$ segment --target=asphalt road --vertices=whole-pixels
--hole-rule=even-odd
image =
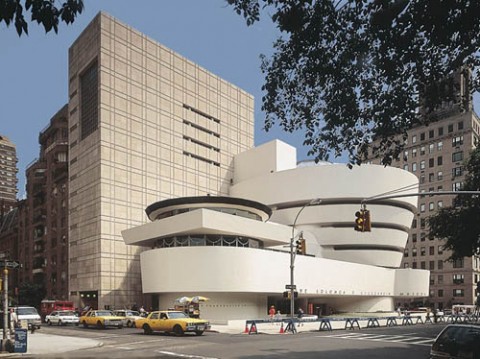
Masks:
[[[374,328],[357,330],[342,330],[272,335],[260,334],[256,335],[236,334],[236,335],[207,332],[202,336],[188,335],[181,337],[162,334],[144,335],[142,330],[126,328],[122,329],[86,329],[82,327],[42,327],[42,333],[49,334],[84,337],[102,341],[103,346],[57,355],[34,356],[37,358],[164,358],[189,358],[196,359],[219,358],[247,358],[260,359],[273,358],[344,358],[353,359],[362,358],[415,359],[428,358],[429,350],[434,338],[445,325],[441,324],[434,325],[422,325]]]

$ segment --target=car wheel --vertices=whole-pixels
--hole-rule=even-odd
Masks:
[[[103,329],[104,327],[101,321],[97,321],[97,324],[96,325],[98,329]]]
[[[89,325],[85,322],[87,321],[83,321],[82,323],[84,328],[87,328],[88,326]]]
[[[196,335],[199,336],[203,335],[204,331],[195,331]]]
[[[133,324],[129,319],[126,323],[126,326],[130,328],[131,327],[133,327],[132,323]]]
[[[152,332],[153,332],[151,328],[148,324],[144,324],[143,326],[144,334],[148,334],[146,335],[152,334]]]
[[[185,333],[184,332],[181,326],[179,325],[175,325],[173,329],[174,334],[177,336],[181,336]]]
[[[50,320],[47,320],[47,323],[50,327],[52,324]]]

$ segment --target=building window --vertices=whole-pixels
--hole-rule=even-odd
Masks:
[[[407,248],[404,250],[404,256],[405,258],[409,256],[409,252]]]
[[[463,121],[459,121],[461,122],[458,122],[458,130],[463,130],[464,126],[464,125]]]
[[[417,255],[417,250],[418,249],[414,248],[412,250],[412,257],[416,257]]]
[[[439,127],[438,130],[438,136],[443,136],[444,130],[443,132],[443,127]]]
[[[453,274],[453,283],[456,284],[463,284],[464,282],[464,275],[462,274]]]
[[[429,144],[429,152],[430,154],[434,152],[434,144]]]
[[[429,133],[429,139],[433,138],[434,136],[434,130],[430,130]]]
[[[412,264],[412,268],[415,269],[417,268],[417,262],[413,262]]]
[[[420,206],[420,212],[423,212],[421,213],[425,212],[425,204],[422,203]]]
[[[408,164],[404,164],[403,169],[406,171],[408,171]]]
[[[429,173],[429,181],[430,183],[434,181],[435,179],[435,174],[433,173]]]
[[[435,268],[434,263],[436,262],[432,261],[429,261],[429,270],[433,270],[435,269],[434,266]],[[433,282],[432,284],[434,284]],[[433,278],[432,279],[433,281]]]
[[[443,171],[438,171],[437,174],[437,180],[443,180]]]
[[[440,192],[444,191],[443,190],[443,186],[441,185],[437,187],[437,191]]]
[[[430,202],[429,205],[429,211],[434,211],[435,208],[434,203],[435,202]]]
[[[434,255],[434,251],[435,247],[434,246],[430,246],[429,249],[429,255]]]
[[[464,289],[453,289],[453,296],[456,297],[464,297]]]
[[[463,161],[463,152],[461,151],[457,152],[456,152],[452,154],[452,162],[458,162]]]
[[[421,146],[420,149],[420,155],[425,155],[425,146]]]
[[[452,168],[452,176],[455,177],[462,176],[463,172],[463,167],[461,166],[457,167]]]
[[[426,262],[425,261],[421,261],[420,263],[421,265],[421,269],[426,269]]]
[[[453,124],[449,124],[448,127],[448,133],[454,132],[453,131]]]
[[[424,141],[425,139],[425,133],[424,132],[420,134],[420,141]]]
[[[442,270],[443,268],[443,260],[438,260],[437,262],[437,266],[438,270]],[[439,285],[440,283],[440,275],[439,277]]]
[[[430,282],[429,280],[430,285],[434,285],[435,283],[433,276],[430,276]]]
[[[443,201],[441,200],[440,199],[437,203],[437,208],[439,209],[443,208]]]
[[[422,160],[420,163],[420,169],[423,170],[425,169],[425,160]]]
[[[438,297],[443,297],[443,293],[444,293],[443,289],[439,289],[438,292]]]
[[[420,254],[421,256],[425,256],[426,252],[426,248],[425,247],[421,247]]]
[[[98,68],[97,63],[95,60],[80,77],[80,89],[81,99],[80,97],[81,115],[80,119],[81,127],[81,139],[85,138],[92,133],[98,128]]]
[[[443,142],[441,141],[440,140],[437,144],[437,151],[441,151],[443,148]]]
[[[429,161],[429,168],[435,167],[434,166],[434,158],[430,158]]]
[[[420,177],[420,184],[426,183],[425,182],[425,176],[423,173]]]
[[[423,229],[424,229],[426,224],[426,220],[425,218],[421,218],[420,228]]]
[[[420,235],[420,241],[423,241],[421,242],[425,241],[425,237],[426,237],[424,232],[421,232]]]
[[[415,148],[416,149],[412,149],[412,157],[416,157],[417,155],[417,149]]]
[[[415,218],[412,222],[412,228],[417,228],[417,221]]]
[[[409,263],[404,263],[404,268],[409,268]]]
[[[408,160],[408,150],[406,151],[404,151],[404,159],[403,157],[404,161],[406,161]]]
[[[443,158],[442,156],[438,156],[437,159],[437,165],[439,166],[443,165]]]
[[[464,266],[464,262],[463,257],[462,259],[458,259],[453,261],[453,268],[463,268]]]
[[[438,275],[437,280],[438,284],[443,284],[443,275]]]
[[[412,164],[412,172],[416,172],[417,170],[417,163],[415,162],[413,163]]]
[[[417,141],[417,137],[418,136],[414,135],[412,137],[412,143],[416,143]]]
[[[459,135],[461,136],[454,136],[452,139],[452,147],[454,147],[458,146],[463,145],[464,139],[463,135]]]
[[[452,183],[452,191],[460,191],[462,186],[462,182],[456,182]]]

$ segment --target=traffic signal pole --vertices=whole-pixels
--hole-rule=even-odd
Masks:
[[[305,204],[298,212],[293,223],[292,228],[292,234],[290,240],[290,283],[289,287],[290,291],[290,316],[292,320],[292,324],[293,326],[293,321],[295,314],[295,297],[294,268],[295,258],[296,252],[294,247],[295,239],[295,229],[296,223],[300,215],[305,208],[309,206],[321,203],[321,199],[316,198]],[[293,330],[292,333],[296,333]]]

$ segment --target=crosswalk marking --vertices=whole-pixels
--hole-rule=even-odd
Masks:
[[[356,333],[345,333],[341,334],[334,334],[330,335],[318,336],[316,337],[323,338],[348,339],[357,340],[372,341],[385,342],[402,343],[414,345],[430,346],[434,342],[433,338],[422,337],[416,336],[392,335],[378,334]]]

